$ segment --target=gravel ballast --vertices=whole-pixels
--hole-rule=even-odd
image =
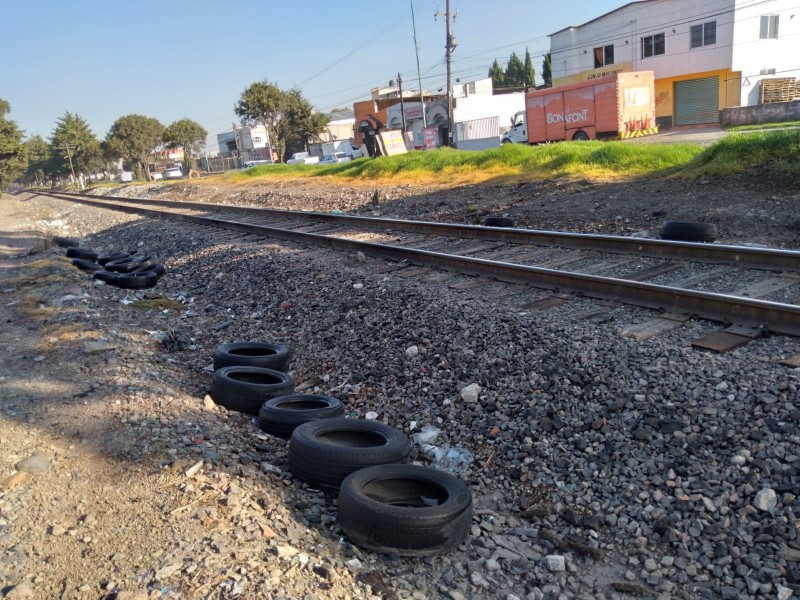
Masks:
[[[2,477],[0,492],[0,587],[33,597],[97,597],[119,591],[143,597],[318,598],[782,598],[800,595],[800,504],[799,369],[781,363],[799,352],[797,339],[768,335],[722,355],[696,350],[690,342],[722,327],[706,321],[690,321],[678,329],[644,340],[621,334],[625,327],[655,318],[655,312],[624,306],[600,313],[595,303],[581,298],[545,311],[531,311],[489,292],[494,286],[454,289],[464,275],[437,282],[385,272],[387,262],[179,223],[149,220],[33,196],[22,203],[28,228],[80,239],[82,247],[104,253],[141,248],[161,258],[169,270],[152,290],[112,289],[72,266],[61,248],[50,246],[4,258],[0,285],[5,353],[0,361]],[[374,418],[413,436],[428,425],[441,431],[413,444],[411,460],[428,466],[454,449],[473,459],[460,473],[473,494],[474,510],[470,537],[454,551],[424,559],[395,558],[349,544],[337,524],[335,495],[308,487],[288,473],[287,441],[263,433],[251,416],[226,411],[208,398],[211,357],[220,344],[240,340],[279,342],[292,348],[291,374],[298,392],[341,398],[350,418]],[[36,473],[21,464],[35,455]]]

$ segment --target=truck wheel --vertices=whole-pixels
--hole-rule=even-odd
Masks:
[[[716,240],[718,233],[717,225],[713,224],[698,222],[665,221],[660,230],[660,238],[666,240],[696,242],[706,242],[710,243]]]
[[[589,135],[585,132],[581,130],[579,130],[573,135],[572,140],[573,141],[589,141],[590,139]]]
[[[507,144],[512,143],[510,139],[507,138],[502,140],[501,144]]]
[[[462,543],[470,533],[472,510],[472,495],[464,482],[448,474],[429,467],[391,464],[365,468],[352,473],[342,482],[338,497],[338,520],[345,535],[357,545],[380,552],[408,556],[425,556],[448,550]]]

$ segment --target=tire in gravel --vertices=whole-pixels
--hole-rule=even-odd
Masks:
[[[140,255],[131,255],[126,257],[109,261],[105,265],[106,270],[117,272],[125,272],[129,270],[132,270],[138,267],[144,257]]]
[[[330,396],[306,394],[291,394],[270,399],[262,405],[258,415],[259,425],[263,431],[272,435],[286,439],[290,437],[295,428],[304,423],[314,420],[341,417],[344,413],[344,404],[339,400]]]
[[[484,226],[499,227],[514,227],[515,223],[514,219],[506,217],[484,217],[483,222]]]
[[[461,480],[447,473],[429,467],[391,464],[371,467],[355,471],[342,482],[338,496],[338,519],[343,532],[355,544],[378,552],[408,556],[426,556],[449,550],[463,542],[470,532],[472,513],[472,495],[466,484]]]
[[[116,280],[119,274],[117,273],[102,270],[94,272],[93,278],[97,280],[103,281],[109,284],[113,284]]]
[[[288,347],[281,344],[266,342],[233,342],[218,346],[213,356],[213,366],[214,370],[227,366],[244,365],[272,369],[285,372],[289,369],[290,359],[290,351]]]
[[[140,266],[127,273],[130,274],[137,275],[147,273],[155,273],[159,278],[166,274],[166,269],[164,265],[160,263],[157,263],[152,266]]]
[[[288,374],[275,370],[249,366],[227,366],[215,371],[212,378],[210,394],[214,402],[234,411],[257,415],[263,404],[272,398],[289,394],[294,390],[294,381]]]
[[[94,262],[96,262],[98,258],[98,254],[90,250],[83,249],[75,247],[69,247],[66,251],[66,256],[69,258],[75,258],[87,260]]]
[[[92,260],[85,259],[79,258],[73,258],[71,261],[72,264],[81,270],[91,272],[103,270],[103,267]]]
[[[337,489],[345,477],[358,470],[369,466],[407,462],[410,450],[410,441],[403,432],[379,422],[344,418],[333,418],[308,422],[297,427],[291,435],[288,454],[289,469],[298,478],[312,485],[326,489]]]
[[[707,223],[694,222],[665,221],[660,230],[660,238],[666,240],[694,242],[714,242],[718,236],[718,229],[716,225]]]
[[[159,278],[155,273],[129,274],[121,273],[117,273],[117,277],[112,281],[106,282],[123,289],[144,289],[154,287],[157,283]]]
[[[79,245],[79,241],[77,240],[60,236],[54,236],[51,241],[57,246],[63,248],[69,248],[73,247],[77,248]]]
[[[109,262],[123,259],[128,258],[131,254],[126,251],[120,251],[107,255],[99,256],[97,260],[98,264],[105,266]]]

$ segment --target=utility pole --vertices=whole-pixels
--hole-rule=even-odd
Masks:
[[[413,32],[413,38],[415,46],[415,51],[417,67],[420,102],[422,114],[423,129],[427,127],[426,118],[426,113],[424,103],[424,97],[422,85],[419,58],[419,47],[417,43],[413,0],[410,0]]]
[[[451,74],[451,55],[457,45],[455,37],[451,32],[450,22],[451,18],[450,7],[450,0],[446,0],[446,10],[444,14],[438,11],[434,15],[435,18],[439,16],[444,16],[446,21],[446,54],[445,56],[446,60],[447,80],[446,84],[447,88],[448,122],[448,135],[447,146],[452,146],[453,134],[453,118],[452,97]],[[457,16],[457,13],[452,16],[453,22]]]
[[[397,73],[397,79],[398,87],[400,98],[401,118],[403,135],[405,133],[407,128],[406,123],[406,118],[404,106],[404,102],[401,73]]]
[[[68,159],[73,179],[73,181],[77,183],[82,188],[82,186],[76,177],[75,174],[71,157],[70,148],[69,144],[65,144],[59,147],[61,149],[66,149],[68,155]]]

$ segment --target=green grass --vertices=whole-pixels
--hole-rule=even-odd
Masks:
[[[534,146],[511,144],[483,151],[459,151],[447,148],[374,159],[363,159],[332,165],[261,165],[245,171],[232,172],[222,176],[232,183],[261,179],[322,179],[352,183],[425,183],[462,184],[492,181],[508,182],[557,177],[578,177],[600,179],[623,177],[658,176],[692,177],[726,175],[754,169],[763,169],[779,175],[800,176],[800,128],[743,134],[734,133],[710,146],[689,143],[675,144],[640,144],[624,142],[566,142]]]
[[[680,172],[688,176],[718,175],[728,175],[758,168],[762,168],[778,175],[795,177],[800,176],[800,129],[757,133],[731,134],[707,148]]]
[[[725,131],[735,132],[756,131],[787,128],[800,128],[800,121],[786,121],[784,122],[775,122],[756,124],[742,125],[725,127]]]

